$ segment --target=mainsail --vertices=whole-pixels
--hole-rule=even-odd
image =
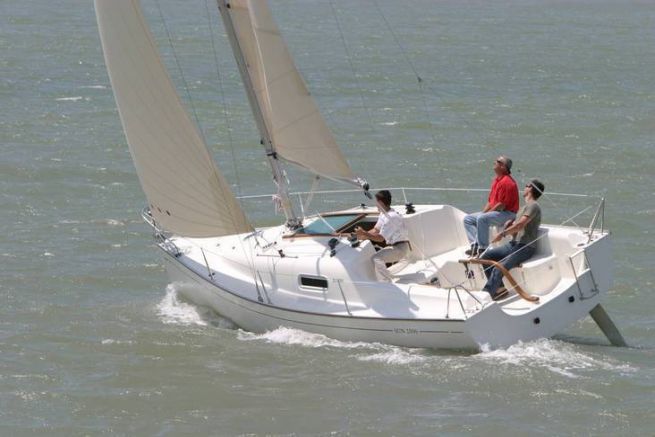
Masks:
[[[161,60],[153,38],[146,23],[138,0],[95,0],[95,7],[106,64],[124,130],[141,185],[147,197],[153,217],[162,228],[180,235],[190,237],[206,237],[248,232],[252,229],[226,181],[219,172],[201,136],[185,110]]]
[[[320,176],[360,184],[352,171],[318,109],[317,105],[307,88],[293,61],[286,45],[274,21],[266,0],[230,0],[228,9],[239,46],[245,60],[254,91],[275,151],[279,156]]]

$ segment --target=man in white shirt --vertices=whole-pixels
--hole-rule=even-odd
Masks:
[[[355,228],[356,235],[359,240],[370,240],[374,242],[385,242],[386,246],[377,252],[372,258],[378,280],[383,281],[390,282],[393,277],[386,267],[386,263],[391,263],[399,261],[408,256],[410,250],[408,231],[402,216],[391,207],[391,193],[387,190],[382,190],[376,193],[375,197],[380,213],[377,223],[371,231],[366,231],[360,227]]]

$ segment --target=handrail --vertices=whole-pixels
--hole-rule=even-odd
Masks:
[[[345,307],[346,310],[349,316],[352,316],[345,294],[341,285],[341,279],[336,279],[333,281],[337,282]]]
[[[592,240],[595,229],[596,231],[596,225],[600,219],[600,231],[602,235],[604,228],[604,220],[605,200],[604,196],[600,201],[589,226],[588,231],[589,237],[587,243],[588,243]]]
[[[200,246],[200,251],[203,257],[208,273],[208,277],[213,281],[214,279],[214,275],[210,267],[203,248],[201,247]]]
[[[179,257],[182,253],[177,245],[172,241],[164,230],[160,229],[151,214],[148,206],[142,209],[141,215],[146,224],[152,228],[153,232],[153,236],[160,246],[163,249],[175,257]]]
[[[454,287],[456,297],[457,297],[459,304],[465,319],[468,319],[468,316],[465,309],[457,288],[458,287]]]
[[[152,228],[155,233],[163,233],[163,232],[158,226],[151,214],[150,208],[147,206],[142,209],[141,214],[142,219]]]
[[[540,297],[531,295],[524,291],[521,287],[515,280],[508,270],[500,263],[496,261],[491,260],[472,258],[467,259],[460,259],[459,262],[463,264],[469,263],[474,264],[487,265],[496,267],[510,283],[512,287],[517,293],[521,297],[526,300],[530,302],[538,302]]]
[[[579,279],[584,273],[588,271],[593,285],[592,296],[597,294],[599,291],[597,283],[595,279],[589,258],[588,259],[586,248],[583,248],[569,256],[569,261],[576,283],[579,292],[579,296],[581,300],[588,298],[584,294],[581,287]],[[582,253],[586,267],[586,268],[578,273],[576,270],[573,260],[576,257]]]

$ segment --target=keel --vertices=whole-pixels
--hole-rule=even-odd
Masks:
[[[602,306],[598,303],[589,313],[598,326],[613,346],[626,347],[628,346],[618,329]]]

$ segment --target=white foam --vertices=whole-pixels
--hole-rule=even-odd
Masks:
[[[40,392],[42,393],[35,392],[19,391],[15,391],[11,393],[25,401],[33,401],[38,399],[43,395],[47,393],[45,392]]]
[[[382,125],[389,126],[394,126],[398,124],[398,122],[397,121],[393,121],[391,122],[385,122],[381,123]]]
[[[128,344],[129,345],[134,344],[134,342],[129,340],[123,340],[107,339],[103,339],[101,342],[102,345],[124,344]]]
[[[157,312],[163,322],[167,324],[175,324],[185,326],[208,326],[207,322],[202,317],[198,310],[198,308],[190,304],[181,301],[178,297],[177,291],[174,285],[169,284],[166,289],[166,294],[162,300],[157,306]]]
[[[350,349],[354,349],[364,347],[370,347],[372,343],[354,342],[344,342],[330,338],[320,334],[310,333],[302,330],[284,327],[281,327],[274,330],[261,334],[256,334],[244,331],[239,331],[238,336],[238,340],[249,341],[262,340],[271,343],[294,345],[298,345],[306,347],[316,348],[325,347],[334,347]]]
[[[482,346],[482,352],[473,356],[474,359],[498,362],[508,365],[540,367],[569,378],[576,378],[583,377],[585,372],[597,370],[615,371],[621,373],[632,372],[637,370],[626,364],[620,364],[592,356],[580,351],[578,346],[557,340],[547,339],[542,339],[530,342],[520,342],[505,349],[490,350],[487,346]]]
[[[126,224],[123,222],[118,220],[112,219],[107,219],[102,222],[110,226],[123,226]]]
[[[359,361],[370,362],[378,362],[391,365],[403,365],[425,361],[427,358],[420,349],[404,349],[399,347],[377,343],[359,342],[350,342],[333,339],[321,334],[312,333],[297,329],[281,327],[262,334],[257,334],[239,330],[237,338],[243,341],[264,341],[268,343],[281,344],[313,348],[333,347],[342,349],[355,350],[362,352],[351,356]]]
[[[12,378],[21,379],[36,379],[49,380],[52,378],[47,375],[35,374],[15,374],[11,375]]]
[[[72,97],[67,97],[57,98],[56,101],[78,101],[83,99],[83,97],[81,96],[76,96]]]
[[[421,363],[427,360],[427,357],[418,353],[413,350],[406,350],[396,347],[390,347],[389,350],[371,355],[357,356],[356,358],[361,361],[368,362],[380,362],[384,364],[397,365],[404,365],[416,363]]]
[[[78,220],[61,220],[57,223],[60,224],[79,224],[84,223]]]
[[[88,89],[104,89],[108,88],[104,85],[91,85],[89,86],[82,86],[79,88]]]

